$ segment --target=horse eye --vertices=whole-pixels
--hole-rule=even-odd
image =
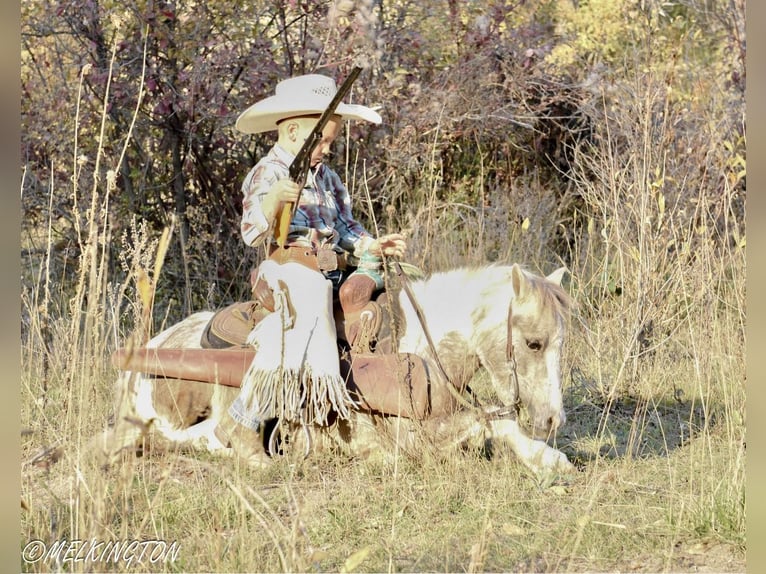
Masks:
[[[542,347],[542,343],[538,340],[527,340],[526,343],[528,348],[533,351],[539,351]]]

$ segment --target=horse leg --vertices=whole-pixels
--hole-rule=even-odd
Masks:
[[[553,472],[560,473],[566,473],[574,471],[575,467],[571,464],[565,454],[549,446],[543,441],[530,438],[523,433],[517,421],[512,419],[489,419],[491,439],[502,441],[509,445],[511,449],[520,461],[537,475]]]
[[[160,385],[154,387],[153,406],[158,412],[158,416],[153,419],[153,427],[159,435],[183,448],[200,449],[216,454],[235,455],[254,468],[262,468],[269,465],[271,461],[264,448],[264,438],[261,431],[250,430],[234,421],[228,411],[228,407],[238,395],[240,389],[219,385],[186,381],[172,381],[181,385],[167,385],[167,380]]]
[[[575,469],[568,460],[565,454],[549,446],[545,442],[530,438],[524,433],[516,420],[503,418],[485,420],[477,413],[470,411],[462,411],[452,416],[445,416],[424,421],[430,436],[435,437],[435,443],[440,450],[459,448],[471,445],[479,447],[488,440],[493,441],[501,441],[509,446],[511,450],[524,465],[538,475],[554,472],[565,473]]]
[[[165,393],[157,392],[163,387],[154,387],[154,406],[162,405],[159,416],[155,421],[156,431],[167,440],[181,445],[216,453],[230,454],[229,445],[222,442],[215,430],[226,413],[226,409],[237,394],[237,390],[230,387],[187,381],[179,381],[181,387],[186,389],[187,393],[172,393],[173,387],[165,387]],[[172,413],[173,418],[182,420],[181,424],[174,423],[168,413]]]
[[[369,462],[393,463],[399,452],[415,453],[417,449],[415,437],[416,433],[414,421],[405,417],[385,416],[359,411],[351,411],[349,419],[340,419],[327,426],[313,425],[309,430],[311,452],[328,452],[337,453]],[[304,441],[307,435],[299,429],[292,428],[291,448],[303,453],[307,447]]]
[[[189,444],[192,448],[206,450],[212,453],[231,454],[231,449],[227,444],[223,444],[215,432],[218,422],[217,418],[210,417],[199,422],[184,430],[182,435],[177,435],[179,443]]]
[[[103,462],[110,463],[123,451],[136,448],[140,441],[159,438],[178,445],[204,449],[213,452],[220,452],[226,449],[213,432],[225,408],[237,391],[228,387],[205,383],[153,378],[137,372],[121,372],[116,385],[115,422],[113,427],[91,440],[91,447]]]

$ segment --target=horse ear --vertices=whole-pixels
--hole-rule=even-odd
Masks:
[[[560,286],[562,282],[564,275],[568,270],[566,267],[560,267],[545,278],[550,282]]]
[[[516,299],[522,299],[525,293],[527,280],[520,266],[516,263],[514,263],[511,268],[511,278],[512,286]]]

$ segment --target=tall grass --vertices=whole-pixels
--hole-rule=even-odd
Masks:
[[[596,150],[582,150],[576,170],[577,188],[584,201],[583,233],[573,249],[573,293],[580,306],[578,315],[582,345],[575,344],[580,385],[576,393],[604,405],[596,438],[601,443],[611,431],[616,403],[636,403],[623,451],[629,456],[643,453],[652,418],[661,421],[670,404],[678,411],[675,425],[661,425],[664,454],[677,463],[656,469],[679,496],[669,510],[673,524],[686,526],[699,534],[710,534],[744,546],[745,256],[740,182],[743,175],[729,151],[736,145],[726,140],[732,132],[723,125],[699,121],[698,130],[680,134],[675,126],[695,124],[680,114],[697,112],[673,108],[665,83],[644,77],[614,100],[620,103],[605,113],[606,128]]]
[[[577,303],[564,363],[569,423],[555,441],[582,469],[577,476],[555,485],[538,483],[508,456],[489,459],[476,452],[396,458],[393,465],[326,457],[304,460],[285,459],[263,472],[239,467],[236,461],[160,448],[125,454],[119,462],[103,469],[92,460],[87,446],[113,415],[111,350],[145,327],[146,300],[138,292],[163,279],[157,264],[163,243],[136,221],[122,237],[114,237],[108,209],[117,165],[97,170],[91,190],[81,190],[79,175],[84,161],[74,145],[72,194],[90,194],[90,210],[75,215],[80,257],[73,263],[77,278],[75,294],[59,289],[50,262],[53,220],[37,239],[47,245],[43,258],[25,260],[22,335],[22,549],[28,541],[146,539],[178,541],[182,547],[176,562],[141,563],[140,568],[155,571],[550,571],[743,569],[745,500],[744,491],[744,286],[745,260],[735,143],[724,139],[731,131],[701,119],[693,131],[680,134],[663,84],[644,77],[603,110],[604,127],[590,146],[579,149],[572,176],[579,206],[570,231],[570,290]],[[526,195],[529,205],[547,206],[553,196],[526,180],[495,205],[508,212],[500,214],[476,206],[439,199],[436,156],[431,165],[423,166],[422,188],[412,190],[412,212],[390,214],[383,226],[408,229],[414,260],[429,270],[486,261],[489,248],[499,259],[515,259],[545,273],[561,263],[537,241],[542,215],[523,225],[530,215],[511,200]],[[129,570],[127,563],[21,562],[22,570]],[[124,247],[118,269],[107,260],[106,244],[120,241]],[[354,194],[363,198],[362,177]]]

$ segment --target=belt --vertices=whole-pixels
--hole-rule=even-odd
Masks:
[[[316,250],[311,247],[296,245],[288,245],[281,247],[272,244],[269,248],[268,258],[282,264],[289,262],[296,262],[318,271],[327,272],[335,270],[339,270],[344,271],[347,267],[347,263],[345,255],[338,253],[332,249],[322,249]]]

